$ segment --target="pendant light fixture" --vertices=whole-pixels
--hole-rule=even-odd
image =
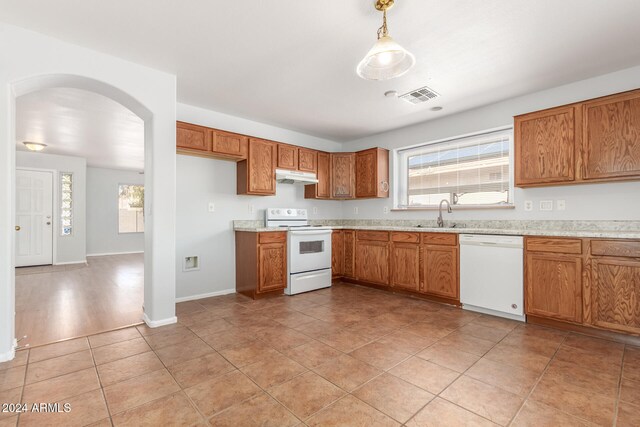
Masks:
[[[24,141],[23,143],[26,147],[28,149],[31,151],[37,151],[35,152],[42,151],[47,145],[43,143],[41,143],[28,141]]]
[[[357,66],[357,73],[361,78],[369,80],[385,80],[395,78],[403,75],[411,69],[415,62],[415,57],[392,39],[388,33],[386,13],[394,4],[394,0],[376,0],[375,5],[376,9],[383,12],[383,24],[378,30],[377,34],[378,38],[375,44],[372,48]]]

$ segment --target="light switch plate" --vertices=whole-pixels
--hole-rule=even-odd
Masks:
[[[556,207],[558,211],[564,211],[566,208],[566,204],[565,200],[557,200],[556,203]]]
[[[357,215],[359,213],[359,209],[357,206],[353,208],[353,213]]]
[[[208,207],[208,212],[212,213],[215,212],[215,206],[214,202],[209,202]]]
[[[539,204],[539,210],[542,211],[552,211],[553,209],[553,201],[551,200],[541,200]]]
[[[389,212],[389,208],[388,206],[384,206],[383,208],[383,212],[384,214],[388,214]]]
[[[527,211],[533,211],[533,201],[529,200],[525,200],[524,205],[524,210]]]
[[[318,208],[314,206],[312,209],[312,213],[314,214],[318,214]]]
[[[248,204],[248,212],[251,214],[253,214],[255,210],[255,206],[252,204]]]

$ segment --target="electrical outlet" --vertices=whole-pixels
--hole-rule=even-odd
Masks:
[[[383,208],[383,212],[384,214],[388,214],[389,212],[389,208],[388,206],[384,206]]]
[[[565,200],[557,200],[556,203],[556,207],[558,211],[564,211],[566,208],[566,204]]]
[[[215,212],[215,206],[214,202],[209,202],[208,207],[208,212],[212,213]]]
[[[539,202],[539,210],[542,211],[552,211],[553,209],[553,201],[551,200],[543,200]]]
[[[359,213],[359,209],[357,206],[353,208],[353,213],[357,215]]]
[[[525,200],[524,205],[524,210],[527,211],[533,211],[533,201],[529,200]]]
[[[312,213],[315,215],[316,214],[318,214],[318,208],[314,206],[312,209]]]
[[[249,205],[248,203],[248,213],[250,214],[254,214],[255,210],[255,206],[254,205],[250,203]]]

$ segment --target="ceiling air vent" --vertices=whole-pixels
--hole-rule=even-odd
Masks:
[[[418,104],[423,103],[435,98],[439,97],[439,94],[426,86],[412,91],[398,97],[404,100],[413,104]]]

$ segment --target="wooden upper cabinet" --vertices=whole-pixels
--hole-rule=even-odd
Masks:
[[[304,172],[308,172],[317,173],[317,151],[300,147],[298,150],[298,170]]]
[[[632,177],[640,178],[640,90],[614,95],[583,103],[583,180],[620,179]]]
[[[211,151],[218,156],[237,160],[246,159],[248,150],[248,137],[241,135],[212,129],[210,132],[211,134]]]
[[[515,185],[521,187],[571,182],[575,180],[576,123],[576,106],[565,106],[523,115],[515,117],[514,134]]]
[[[582,323],[582,279],[583,259],[579,256],[550,253],[527,252],[525,259],[525,302],[526,314],[578,323]]]
[[[176,124],[176,144],[178,149],[182,148],[183,149],[203,151],[205,152],[210,151],[211,145],[211,140],[208,128],[178,121]]]
[[[320,199],[329,199],[331,196],[331,169],[330,154],[325,152],[315,152],[316,166],[317,170],[316,173],[316,177],[318,180],[318,184],[313,184],[305,185],[305,198]]]
[[[355,153],[330,153],[331,165],[331,197],[338,199],[351,199],[355,197]]]
[[[298,148],[294,146],[285,144],[278,144],[277,153],[277,166],[279,169],[296,170],[298,169]]]
[[[422,292],[436,296],[455,300],[459,300],[459,279],[458,256],[458,247],[454,247],[442,245],[422,245],[423,261],[422,265],[423,271],[423,282]]]
[[[389,150],[378,148],[367,149],[356,153],[356,162],[355,166],[356,198],[384,198],[389,196]]]
[[[587,309],[586,322],[592,325],[627,333],[640,334],[640,260],[634,259],[593,257],[591,272],[591,287],[590,300]]]
[[[277,160],[277,143],[270,141],[250,138],[249,142],[247,159],[239,162],[237,169],[237,193],[242,194],[265,195],[274,195],[276,190],[275,172]]]

